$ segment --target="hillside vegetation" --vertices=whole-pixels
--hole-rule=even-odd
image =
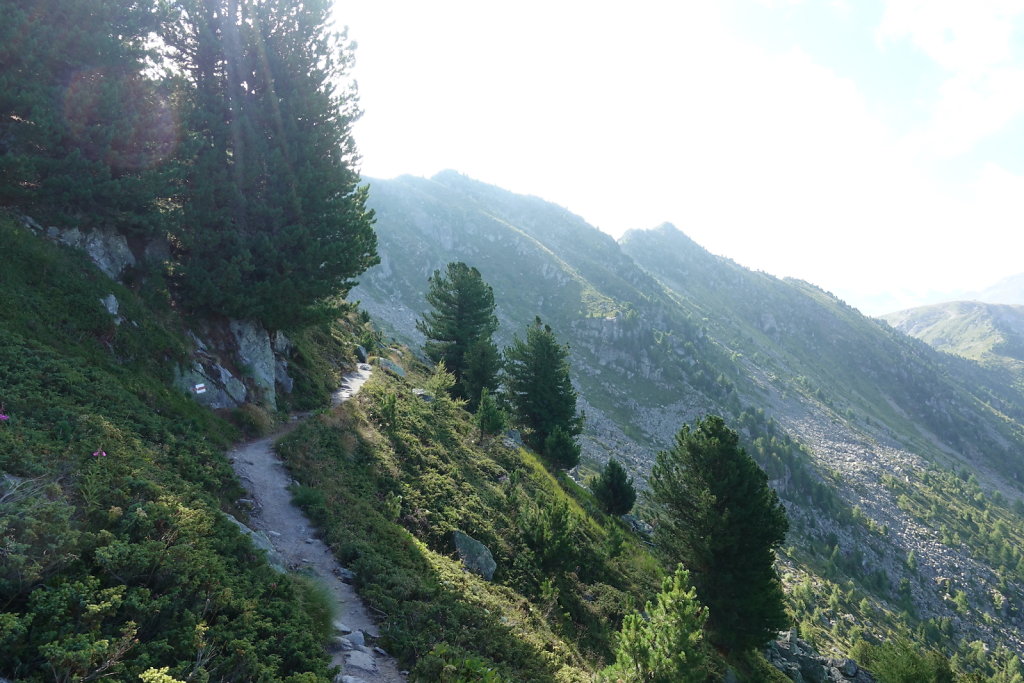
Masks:
[[[171,675],[191,680],[327,681],[329,666],[322,647],[329,627],[318,621],[315,594],[301,579],[276,574],[221,510],[243,516],[232,503],[241,493],[223,453],[226,446],[239,436],[239,430],[170,387],[173,364],[183,361],[187,345],[174,314],[167,306],[153,308],[99,271],[80,253],[42,241],[7,216],[0,217],[4,262],[0,277],[5,300],[0,308],[0,398],[4,419],[0,427],[0,533],[3,561],[0,566],[0,675],[19,681],[88,680],[103,677],[132,681],[148,669],[169,667]],[[120,318],[111,315],[101,301],[112,293],[120,303]]]

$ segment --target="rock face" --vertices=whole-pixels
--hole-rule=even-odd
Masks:
[[[251,378],[265,400],[272,406],[276,406],[276,384],[277,370],[274,352],[268,332],[259,324],[253,321],[232,320],[229,324],[230,330],[236,341],[238,360],[251,374]]]
[[[496,563],[489,549],[478,541],[456,529],[453,533],[453,539],[460,557],[465,567],[488,581],[492,580],[496,567]]]
[[[175,373],[174,386],[189,394],[198,402],[212,409],[236,408],[245,402],[249,392],[242,381],[237,378],[228,370],[214,361],[209,359],[205,364],[196,359],[190,367],[183,369],[179,368]],[[196,387],[201,384],[206,390],[198,394]]]
[[[84,251],[92,260],[109,278],[116,279],[129,267],[136,265],[136,260],[124,236],[109,230],[99,230],[83,233],[76,228],[64,229],[49,226],[46,232],[47,238]]]
[[[782,634],[780,639],[769,644],[765,653],[769,662],[796,683],[875,683],[875,678],[866,671],[862,669],[852,659],[838,659],[821,657],[807,642],[799,639],[793,631]]]

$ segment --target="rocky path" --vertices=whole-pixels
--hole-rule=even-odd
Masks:
[[[292,422],[268,437],[236,446],[228,455],[237,475],[249,493],[253,508],[251,522],[255,529],[267,537],[285,566],[292,570],[305,570],[316,576],[329,590],[336,600],[340,617],[335,623],[338,633],[331,652],[333,664],[343,666],[343,672],[335,679],[336,683],[397,683],[404,680],[394,659],[373,644],[380,632],[350,582],[352,573],[339,565],[327,546],[315,536],[315,529],[300,509],[292,505],[289,487],[291,477],[273,450],[274,443],[300,423],[300,419],[294,418]],[[371,373],[369,365],[360,365],[358,370],[345,376],[342,387],[332,398],[336,405],[356,394]]]

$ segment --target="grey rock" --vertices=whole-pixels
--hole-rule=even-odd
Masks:
[[[288,361],[282,358],[277,358],[275,362],[275,381],[277,385],[284,393],[289,394],[294,390],[294,381],[288,373]]]
[[[273,351],[278,354],[285,354],[290,353],[294,346],[293,342],[281,331],[276,331],[271,340]]]
[[[406,371],[403,367],[387,358],[379,358],[375,360],[379,367],[393,374],[403,378],[406,376]]]
[[[112,316],[117,317],[119,309],[119,303],[115,295],[111,293],[102,299],[100,301],[107,311]]]
[[[855,661],[847,658],[842,661],[837,668],[842,675],[847,678],[853,678],[858,674],[859,667]]]
[[[136,265],[136,260],[128,245],[124,236],[112,231],[102,230],[95,230],[85,235],[80,245],[99,268],[110,278],[117,279],[127,267]]]
[[[804,679],[811,683],[826,683],[829,679],[826,669],[821,662],[807,658],[800,662],[800,671]]]
[[[229,371],[218,365],[213,366],[211,371],[207,371],[199,362],[194,362],[192,366],[186,369],[176,368],[173,383],[177,388],[193,397],[199,403],[213,409],[233,408],[243,404],[247,395],[247,391],[242,383],[231,375]],[[204,384],[206,389],[204,393],[196,393],[195,388],[197,384]]]
[[[127,243],[125,237],[111,230],[96,230],[84,234],[77,228],[63,229],[51,226],[45,231],[48,238],[68,246],[85,251],[94,264],[111,279],[117,279],[126,268],[136,264],[136,260]]]
[[[345,583],[350,584],[354,581],[356,574],[350,570],[346,568],[338,568],[333,572]]]
[[[345,623],[339,620],[335,620],[333,623],[333,627],[340,633],[344,634],[348,634],[352,632],[352,629],[348,627]]]
[[[362,345],[357,345],[355,350],[357,358],[360,363],[366,363],[368,359],[368,355],[366,350]]]
[[[806,683],[801,673],[799,665],[793,662],[786,662],[781,667],[777,667],[780,671],[796,683]]]
[[[344,651],[351,651],[356,649],[356,647],[349,638],[344,636],[341,636],[334,639],[334,642],[337,650]]]
[[[251,373],[252,381],[261,392],[263,397],[270,406],[276,407],[276,393],[275,380],[276,376],[275,359],[269,333],[258,323],[253,321],[231,320],[228,327],[236,340],[238,359]]]
[[[467,569],[479,575],[487,581],[492,580],[496,567],[496,563],[490,551],[485,545],[457,529],[453,534],[453,539],[460,558]]]
[[[347,637],[350,642],[356,647],[363,647],[366,645],[365,638],[363,631],[359,630],[355,630],[350,633]]]
[[[367,683],[364,679],[350,675],[340,674],[334,678],[334,683]]]
[[[269,539],[261,533],[253,530],[228,513],[221,513],[230,521],[244,534],[248,536],[254,545],[265,552],[268,564],[276,571],[282,574],[287,573],[286,562],[284,558],[273,546]]]
[[[381,656],[387,657],[389,656],[387,652],[382,648],[378,647],[374,647],[373,652]]]
[[[421,388],[414,388],[412,391],[413,394],[417,396],[425,402],[430,403],[435,400],[434,396],[425,390]]]
[[[27,215],[21,215],[19,218],[23,225],[34,232],[39,233],[42,231],[42,226],[36,221],[31,217]],[[0,682],[7,680],[5,679],[0,679]]]
[[[346,659],[346,667],[350,667],[371,673],[377,673],[377,665],[374,657],[368,653],[357,650],[353,650],[345,655]]]
[[[523,447],[524,443],[519,430],[513,429],[508,429],[505,434],[504,439],[507,446],[512,447]]]

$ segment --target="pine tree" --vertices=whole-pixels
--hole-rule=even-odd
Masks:
[[[570,469],[579,464],[580,454],[581,449],[575,438],[561,425],[556,425],[544,441],[543,454],[546,459],[560,469]]]
[[[180,265],[178,282],[187,305],[198,312],[258,320],[273,329],[297,327],[338,314],[340,298],[356,283],[351,279],[376,262],[376,239],[372,229],[372,213],[365,208],[366,188],[358,187],[357,157],[350,129],[358,114],[354,91],[340,90],[353,55],[344,38],[327,30],[331,5],[328,0],[265,0],[176,0],[171,5],[176,14],[162,36],[171,56],[186,74],[187,121],[191,136],[183,145],[184,182],[180,194],[185,219],[178,237]]]
[[[592,492],[605,513],[611,515],[624,515],[631,511],[636,499],[636,491],[632,478],[628,477],[626,470],[613,457],[608,462],[598,478],[592,483]]]
[[[483,442],[484,436],[492,436],[502,431],[507,426],[507,417],[499,407],[488,389],[484,388],[481,393],[479,404],[474,418],[479,431],[479,441]]]
[[[498,376],[501,366],[501,358],[497,347],[491,339],[488,337],[479,339],[470,346],[465,356],[465,369],[460,384],[460,392],[467,400],[471,409],[477,405],[483,391],[493,392],[498,384]]]
[[[0,201],[0,205],[17,205],[49,220],[87,228],[97,226],[112,227],[132,235],[148,235],[160,231],[165,220],[155,201],[169,192],[169,172],[163,164],[177,140],[170,109],[160,91],[160,85],[143,75],[151,52],[146,40],[160,21],[153,4],[114,0],[0,0]]]
[[[764,644],[789,624],[784,608],[781,582],[774,567],[775,551],[783,542],[788,526],[785,510],[768,484],[766,475],[738,444],[738,434],[727,427],[721,417],[709,416],[692,428],[684,426],[676,437],[674,449],[659,453],[650,478],[651,499],[660,508],[655,540],[673,563],[680,562],[689,568],[700,600],[709,607],[708,638],[726,650],[748,650]]]
[[[695,589],[689,586],[688,574],[680,564],[672,577],[664,579],[662,589],[653,602],[646,602],[645,615],[632,614],[625,616],[619,636],[615,664],[604,672],[603,679],[633,683],[701,683],[707,679],[709,674],[702,629],[708,617],[708,610],[697,601]]]
[[[426,299],[433,309],[425,314],[417,323],[417,329],[426,336],[425,352],[432,361],[445,363],[446,368],[456,376],[456,395],[468,400],[471,408],[475,408],[483,389],[495,389],[499,361],[497,349],[491,338],[498,325],[492,288],[482,279],[478,270],[461,262],[448,263],[444,275],[437,271],[429,278]]]
[[[516,337],[511,347],[505,349],[506,390],[516,419],[525,429],[524,440],[532,449],[543,453],[549,439],[557,428],[573,440],[581,433],[584,419],[576,410],[577,395],[571,384],[567,346],[559,345],[550,327],[543,324],[538,316],[533,325],[528,327],[525,341]]]

